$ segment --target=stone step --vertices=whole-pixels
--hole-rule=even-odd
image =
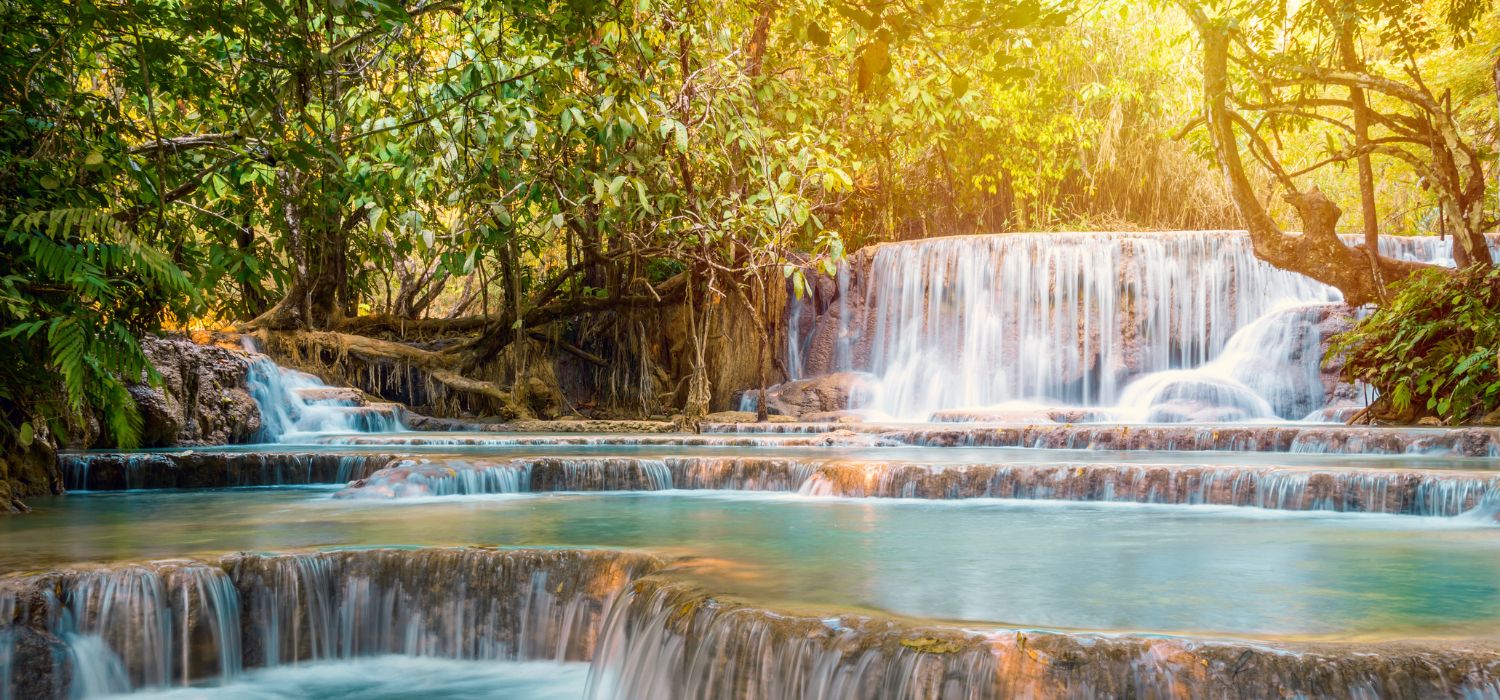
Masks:
[[[81,659],[111,652],[131,689],[207,681],[248,668],[405,652],[444,658],[590,661],[591,697],[672,697],[674,688],[696,688],[692,697],[775,698],[793,697],[1052,698],[1141,697],[1489,698],[1500,694],[1500,647],[1494,640],[1286,641],[957,626],[905,620],[877,613],[767,607],[708,591],[671,562],[647,555],[607,550],[458,548],[364,549],[279,554],[237,553],[211,559],[185,559],[81,567],[0,576],[0,642],[17,670],[2,689],[11,697],[68,697]]]
[[[1087,463],[1057,464],[939,464],[853,460],[756,457],[545,457],[504,458],[421,456],[398,459],[339,493],[340,497],[389,498],[557,491],[642,491],[696,489],[793,492],[812,497],[869,497],[939,499],[1002,498],[1034,500],[1095,501],[1175,505],[1213,505],[1301,511],[1321,511],[1453,517],[1469,513],[1492,518],[1500,509],[1500,472],[1451,470]]]
[[[956,425],[860,423],[777,423],[703,424],[705,433],[740,435],[854,433],[877,436],[895,444],[936,447],[970,446],[981,447],[1024,447],[1057,449],[1286,452],[1328,454],[1407,454],[1500,457],[1500,427],[1437,428],[1375,427],[1308,424],[1169,424],[1165,425],[1081,424],[1047,424],[1029,423]]]
[[[302,400],[310,404],[357,407],[365,406],[368,402],[363,393],[355,389],[346,387],[307,387],[292,390]]]
[[[327,452],[287,452],[188,450],[171,452],[126,453],[61,453],[58,458],[65,488],[74,491],[105,491],[139,489],[168,489],[339,484],[366,477],[390,463],[396,456],[391,454],[342,454]]]

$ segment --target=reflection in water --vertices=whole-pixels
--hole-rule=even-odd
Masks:
[[[709,590],[794,607],[865,608],[918,618],[1049,627],[1268,635],[1339,635],[1491,634],[1500,624],[1500,530],[1473,521],[1426,517],[1275,512],[1233,508],[977,500],[954,502],[759,496],[718,492],[595,495],[565,494],[464,497],[376,503],[333,500],[331,488],[79,495],[38,504],[33,516],[0,521],[0,570],[36,568],[74,561],[136,559],[236,550],[270,551],[333,546],[474,544],[640,548],[696,558],[685,571]]]

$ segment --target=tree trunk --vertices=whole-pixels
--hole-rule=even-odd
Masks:
[[[769,36],[769,25],[777,9],[777,4],[768,0],[762,0],[757,9],[757,14],[746,49],[745,73],[752,77],[759,76],[762,69],[763,59],[766,52]]]
[[[248,329],[292,330],[307,329],[329,329],[337,326],[343,316],[340,299],[348,279],[348,228],[355,220],[342,217],[335,197],[325,192],[325,184],[303,174],[284,170],[277,175],[283,198],[283,218],[287,228],[288,251],[293,263],[293,282],[285,296],[272,308],[246,325]]]
[[[1257,256],[1280,268],[1300,273],[1341,290],[1348,304],[1357,305],[1379,302],[1383,292],[1381,284],[1371,273],[1370,261],[1363,252],[1348,247],[1336,235],[1336,225],[1342,211],[1315,187],[1305,192],[1292,192],[1285,196],[1298,212],[1304,230],[1301,235],[1288,235],[1281,230],[1261,204],[1246,174],[1240,153],[1234,118],[1227,105],[1227,68],[1229,39],[1224,28],[1210,24],[1196,7],[1188,6],[1204,42],[1205,107],[1210,136],[1234,201],[1244,220]],[[1376,255],[1375,264],[1384,280],[1398,280],[1425,266]]]
[[[756,311],[760,318],[760,323],[755,324],[761,329],[758,351],[758,379],[759,391],[756,415],[757,422],[765,422],[769,420],[768,398],[767,391],[769,384],[769,349],[773,340],[766,321],[768,316],[767,309],[769,305],[769,291],[762,274],[758,272],[754,274],[760,287],[760,297]]]
[[[1349,89],[1350,101],[1354,112],[1355,146],[1360,152],[1357,160],[1363,231],[1363,240],[1371,274],[1374,279],[1376,291],[1382,301],[1385,297],[1384,290],[1386,283],[1379,264],[1379,226],[1374,189],[1373,171],[1370,153],[1368,153],[1370,116],[1363,88],[1352,85]],[[1363,65],[1356,52],[1354,32],[1353,9],[1347,7],[1342,10],[1346,15],[1341,21],[1340,54],[1345,68],[1351,71],[1363,72]]]

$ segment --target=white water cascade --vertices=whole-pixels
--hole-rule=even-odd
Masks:
[[[788,366],[795,375],[859,370],[875,375],[878,389],[862,407],[903,420],[925,420],[944,409],[1044,406],[1086,406],[1110,420],[1157,422],[1214,422],[1303,418],[1324,406],[1320,321],[1341,298],[1337,290],[1298,274],[1278,269],[1256,258],[1247,235],[1241,232],[1007,234],[953,237],[880,245],[866,259],[840,268],[836,293],[813,324],[802,321],[811,311],[799,302],[789,311]],[[1451,265],[1451,242],[1432,237],[1383,238],[1382,251],[1391,256]],[[814,335],[832,333],[821,358],[814,358]]]
[[[246,351],[254,353],[246,379],[246,388],[260,408],[262,426],[256,442],[295,442],[309,434],[398,432],[404,429],[401,408],[395,404],[368,404],[357,391],[331,387],[312,375],[283,367],[261,354],[248,336],[244,341]]]

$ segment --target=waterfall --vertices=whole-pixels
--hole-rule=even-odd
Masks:
[[[996,659],[981,636],[948,630],[912,629],[893,623],[853,617],[812,618],[786,615],[709,598],[687,587],[647,580],[620,595],[610,608],[591,667],[587,698],[655,698],[675,700],[722,698],[817,698],[828,700],[871,698],[938,698],[968,700],[996,697]]]
[[[1271,311],[1237,331],[1216,358],[1194,369],[1160,371],[1143,376],[1126,387],[1119,400],[1119,417],[1129,421],[1157,423],[1176,422],[1239,422],[1273,419],[1300,419],[1320,409],[1325,402],[1320,367],[1322,350],[1318,324],[1323,305],[1287,307]]]
[[[247,389],[261,410],[261,429],[255,441],[266,443],[295,441],[308,433],[397,432],[403,430],[402,409],[398,404],[369,404],[357,390],[329,387],[313,375],[285,368],[259,353],[253,339],[247,336],[243,340],[246,351],[253,353],[246,379]]]
[[[1217,696],[1230,687],[1251,696],[1364,697],[1492,697],[1500,689],[1492,646],[1428,645],[1414,641],[1337,644],[1284,642],[1201,641],[1166,635],[1096,634],[924,625],[863,614],[767,609],[704,591],[694,579],[676,580],[666,562],[647,555],[599,550],[442,548],[354,550],[279,555],[233,554],[214,563],[173,561],[0,576],[0,641],[26,637],[30,643],[0,650],[13,676],[0,692],[10,699],[80,697],[225,680],[246,669],[400,655],[494,661],[547,660],[589,662],[587,698],[916,698]]]
[[[12,700],[12,672],[14,664],[16,639],[17,635],[16,628],[11,622],[16,619],[18,604],[17,595],[11,591],[0,589],[0,700]]]
[[[215,565],[187,560],[0,577],[0,656],[0,672],[31,663],[30,673],[54,685],[16,687],[8,674],[0,686],[0,696],[16,698],[111,695],[139,688],[187,685],[206,679],[228,680],[251,668],[394,653],[460,659],[552,660],[582,661],[590,659],[605,607],[622,586],[660,565],[654,558],[627,553],[554,550],[429,549],[344,551],[281,555],[231,554]],[[22,633],[53,640],[51,646],[12,662],[19,649],[12,641]],[[42,615],[30,615],[22,601],[40,601]],[[46,658],[57,656],[49,671]]]
[[[62,453],[58,458],[64,485],[69,491],[300,485],[313,484],[341,484],[365,477],[390,463],[395,457],[390,454],[341,454],[330,452],[271,452],[193,450],[181,452],[129,453]]]
[[[813,496],[914,498],[935,499],[992,498],[1127,502],[1159,504],[1241,506],[1273,510],[1359,512],[1448,517],[1482,513],[1487,504],[1500,503],[1500,477],[1463,472],[1356,469],[1328,469],[1188,465],[1074,464],[1044,465],[938,465],[868,462],[832,462],[818,467],[800,488],[800,494]]]
[[[840,268],[837,300],[822,301],[824,315],[807,332],[805,300],[792,304],[786,352],[800,372],[866,371],[878,376],[878,389],[864,406],[900,419],[927,420],[938,410],[1006,405],[1120,407],[1116,420],[1166,421],[1300,419],[1322,407],[1320,314],[1342,299],[1336,290],[1298,274],[1273,267],[1255,257],[1248,236],[1240,232],[1010,234],[951,237],[881,245]],[[1392,256],[1438,263],[1451,262],[1451,240],[1384,237],[1381,250]],[[1147,387],[1130,385],[1161,372],[1197,372],[1157,377]]]

